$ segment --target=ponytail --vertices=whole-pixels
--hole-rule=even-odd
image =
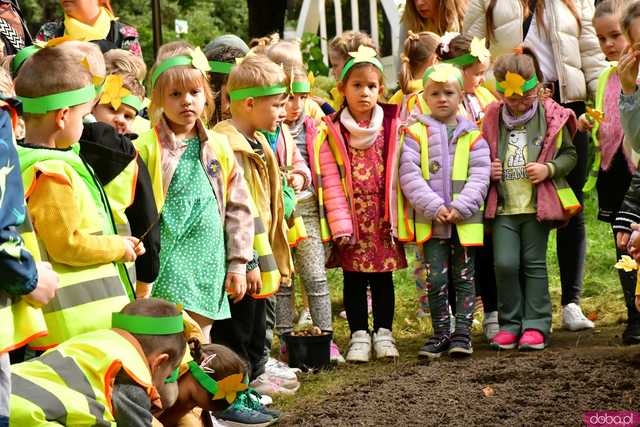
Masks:
[[[435,53],[440,40],[439,36],[435,33],[427,32],[414,33],[409,30],[407,38],[404,43],[401,66],[399,74],[399,79],[400,87],[403,93],[407,94],[411,94],[410,81],[421,78],[420,73],[425,67],[428,61],[432,58]]]

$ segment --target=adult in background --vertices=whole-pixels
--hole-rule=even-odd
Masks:
[[[598,43],[592,23],[594,8],[593,0],[472,0],[465,14],[463,30],[467,35],[486,38],[494,59],[523,44],[531,49],[538,60],[546,88],[550,89],[554,100],[573,110],[578,118],[585,110],[585,102],[590,94],[595,94],[598,76],[607,65]],[[572,218],[567,226],[557,230],[557,251],[562,287],[562,316],[563,326],[570,330],[593,328],[593,323],[585,317],[579,305],[581,291],[583,282],[586,247],[586,234],[583,212]],[[566,178],[581,204],[583,202],[583,188],[587,173],[587,134],[578,132],[573,140],[578,156],[577,166]]]
[[[136,29],[117,20],[111,7],[109,0],[61,0],[60,4],[64,11],[64,20],[44,23],[36,36],[36,40],[45,41],[57,37],[68,36],[76,40],[94,42],[98,44],[103,52],[116,48],[130,51],[138,56],[142,56],[141,49],[138,38],[138,33]]]

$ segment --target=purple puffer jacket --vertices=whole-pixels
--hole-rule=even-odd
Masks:
[[[468,179],[457,199],[453,201],[452,190],[452,172],[454,155],[458,137],[477,128],[475,124],[461,116],[457,116],[458,124],[450,142],[447,137],[447,126],[429,116],[419,115],[416,120],[428,127],[429,141],[429,163],[430,178],[428,182],[422,177],[420,157],[420,146],[410,132],[406,133],[400,159],[399,179],[401,190],[414,209],[417,215],[423,216],[427,221],[432,221],[439,208],[443,206],[457,209],[465,220],[469,218],[481,208],[488,190],[490,174],[490,161],[489,148],[485,140],[480,138],[473,143],[470,153]],[[451,226],[447,224],[440,224],[433,222],[432,237],[444,239],[451,237]]]

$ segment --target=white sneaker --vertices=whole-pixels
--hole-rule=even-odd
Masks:
[[[268,406],[272,404],[273,403],[273,399],[270,396],[266,395],[260,395],[260,403],[264,406]]]
[[[484,313],[483,327],[483,331],[485,338],[489,341],[495,337],[499,331],[498,312],[496,311],[492,311],[494,312]]]
[[[297,371],[301,371],[298,369],[295,370],[280,362],[274,359],[270,358],[265,367],[265,372],[271,376],[280,378],[287,381],[297,381]],[[270,361],[273,360],[273,362]]]
[[[562,312],[562,324],[564,328],[571,331],[575,331],[594,328],[594,324],[592,321],[585,317],[581,309],[576,303],[571,303],[563,307]]]
[[[386,358],[399,358],[399,353],[395,345],[395,341],[390,330],[383,328],[379,328],[378,332],[373,334],[373,343],[375,354],[377,359]]]
[[[265,395],[273,397],[275,394],[294,395],[301,385],[298,381],[286,381],[278,377],[272,377],[267,373],[263,373],[254,380],[249,385],[259,393]]]
[[[366,330],[360,330],[353,333],[349,344],[349,349],[346,358],[347,362],[360,362],[362,363],[369,362],[371,350],[371,337]]]
[[[314,324],[308,308],[304,308],[302,312],[301,312],[297,322],[297,327],[301,329],[304,329],[304,327]]]

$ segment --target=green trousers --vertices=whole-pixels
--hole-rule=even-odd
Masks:
[[[494,261],[497,289],[500,328],[518,336],[528,329],[536,329],[547,338],[550,332],[552,311],[548,285],[546,254],[549,227],[537,221],[534,213],[521,215],[505,215],[496,217],[493,228],[494,248]]]

